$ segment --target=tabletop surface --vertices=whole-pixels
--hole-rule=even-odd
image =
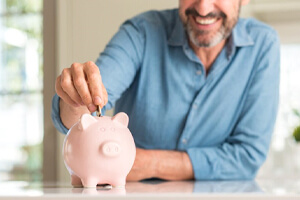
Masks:
[[[243,199],[300,199],[300,180],[295,180],[273,179],[271,180],[239,181],[172,181],[150,180],[139,182],[128,182],[125,188],[112,188],[109,186],[99,186],[95,188],[74,188],[68,183],[39,183],[17,182],[0,182],[0,199],[67,199],[72,198],[77,199],[96,199],[100,197],[103,199],[183,199],[226,199],[239,199],[243,196]]]

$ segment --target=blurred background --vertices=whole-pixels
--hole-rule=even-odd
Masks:
[[[62,143],[64,136],[56,131],[52,124],[50,116],[51,110],[51,99],[54,94],[54,84],[56,78],[63,68],[68,67],[74,62],[94,61],[112,36],[118,29],[119,25],[127,19],[137,14],[150,9],[163,9],[174,8],[178,6],[178,0],[112,0],[108,1],[102,0],[21,0],[0,0],[0,181],[14,180],[31,181],[69,181],[69,175],[64,166],[61,154]],[[259,172],[257,178],[270,178],[277,177],[300,178],[300,144],[295,139],[294,135],[300,134],[300,0],[252,0],[241,12],[241,17],[254,17],[272,26],[278,31],[281,41],[281,69],[280,106],[268,159]]]

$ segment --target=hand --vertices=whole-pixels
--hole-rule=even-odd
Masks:
[[[127,181],[137,181],[145,179],[154,177],[155,169],[155,157],[153,152],[154,151],[137,148],[136,151],[136,155],[134,163],[132,168],[130,172],[127,177]]]
[[[66,103],[71,106],[74,107],[86,106],[90,112],[96,111],[96,105],[100,105],[102,107],[107,103],[108,99],[107,92],[102,82],[102,81],[99,69],[94,62],[90,61],[82,64],[78,63],[73,63],[70,68],[66,68],[62,71],[61,75],[57,77],[55,87],[57,95]]]
[[[171,150],[148,150],[136,148],[136,156],[135,161],[131,170],[127,177],[127,181],[137,181],[150,178],[158,178],[166,180],[171,180],[175,181],[182,180],[189,180],[194,179],[194,176],[192,164],[188,155],[186,152],[183,152]]]

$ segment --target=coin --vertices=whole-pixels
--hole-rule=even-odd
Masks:
[[[96,113],[98,117],[101,117],[101,109],[100,105],[97,105],[97,109]]]

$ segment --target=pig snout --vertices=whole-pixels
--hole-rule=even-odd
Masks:
[[[115,142],[105,142],[102,146],[101,150],[104,155],[108,157],[114,157],[119,155],[121,151],[121,148],[119,144]]]

